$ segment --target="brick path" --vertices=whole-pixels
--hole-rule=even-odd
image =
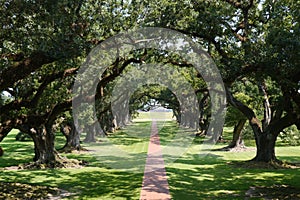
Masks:
[[[152,120],[151,135],[148,148],[148,153],[144,173],[142,188],[140,196],[140,200],[155,200],[153,199],[162,200],[167,200],[171,199],[167,177],[165,169],[164,162],[160,145],[160,141],[157,128],[156,122]]]

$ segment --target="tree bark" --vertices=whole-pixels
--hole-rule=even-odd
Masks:
[[[244,126],[246,122],[246,119],[241,119],[241,121],[240,119],[236,125],[235,125],[233,133],[233,137],[231,143],[226,147],[224,147],[228,149],[237,148],[243,148],[245,147],[244,144],[242,137],[242,131]]]
[[[4,154],[2,147],[0,145],[0,157],[3,156],[3,152]]]
[[[263,133],[258,136],[256,144],[257,144],[257,149],[256,156],[252,159],[253,161],[262,162],[267,162],[278,161],[275,155],[275,148],[276,138],[273,134]]]
[[[199,135],[202,134],[202,135],[206,135],[208,127],[208,122],[207,117],[205,120],[205,107],[207,107],[208,103],[209,93],[206,91],[205,90],[204,95],[201,99],[199,103],[199,113],[200,111],[199,125],[201,132]]]
[[[53,132],[46,129],[45,125],[40,125],[39,127],[31,128],[29,132],[34,142],[34,150],[35,152],[34,161],[39,164],[48,164],[55,163],[56,159],[56,153],[54,145],[54,136]]]
[[[61,151],[66,152],[72,152],[72,150],[77,150],[77,151],[81,150],[80,140],[80,136],[79,132],[76,129],[74,123],[67,123],[69,124],[61,125],[61,131],[65,137],[66,138],[66,142],[64,146],[61,150]]]
[[[96,129],[94,125],[90,125],[88,128],[88,130],[86,134],[86,136],[84,140],[84,142],[88,143],[95,142],[96,142],[95,135],[96,130],[94,129]]]
[[[9,119],[7,120],[6,120],[1,123],[0,124],[0,142],[7,136],[12,129],[13,128],[13,124],[16,122],[12,122],[14,121]]]
[[[227,93],[228,99],[231,105],[232,105],[241,111],[248,119],[254,133],[256,144],[257,150],[255,158],[251,159],[254,161],[262,162],[266,162],[279,161],[276,159],[275,152],[275,146],[276,140],[278,133],[291,123],[291,122],[287,121],[290,120],[290,116],[288,114],[287,116],[282,118],[276,123],[271,123],[266,127],[263,129],[259,121],[254,113],[254,111],[233,97],[233,96],[229,90],[227,88]]]

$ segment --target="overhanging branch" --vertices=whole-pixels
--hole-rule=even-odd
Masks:
[[[10,87],[16,82],[26,77],[36,70],[42,67],[43,65],[51,63],[55,61],[55,58],[52,57],[48,55],[44,52],[35,52],[31,54],[28,58],[23,59],[22,61],[16,62],[11,66],[8,67],[0,73],[0,91],[2,91],[7,88]]]

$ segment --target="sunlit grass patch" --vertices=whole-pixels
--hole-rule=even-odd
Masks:
[[[139,111],[138,116],[138,117],[133,120],[136,121],[149,121],[153,120],[160,121],[168,121],[175,120],[175,118],[173,118],[173,112],[167,112],[151,111],[146,112],[142,111]]]
[[[0,144],[4,151],[4,155],[0,158],[0,168],[2,167],[6,167],[20,164],[25,163],[32,161],[32,159],[34,155],[34,146],[33,141],[17,141],[15,137],[19,131],[20,130],[14,129],[4,139]]]
[[[139,199],[143,177],[143,171],[149,142],[151,121],[134,123],[112,134],[107,138],[99,138],[97,143],[82,143],[83,147],[88,148],[90,152],[81,152],[62,155],[73,159],[85,160],[89,163],[87,167],[75,169],[28,170],[0,170],[0,182],[14,182],[24,183],[35,186],[45,186],[62,189],[72,193],[67,199]],[[300,190],[300,169],[277,169],[243,168],[229,163],[250,160],[255,156],[256,151],[234,152],[211,151],[201,147],[204,138],[196,137],[184,153],[171,163],[167,161],[166,168],[172,199],[244,199],[247,191],[253,186],[288,185]],[[33,153],[33,141],[20,142],[15,140],[16,129],[0,143],[6,152],[0,159],[0,167],[6,167],[32,161]],[[179,128],[175,121],[158,121],[158,125],[162,148],[172,144]],[[281,146],[276,148],[276,153],[279,159],[297,163],[300,163],[300,147]],[[57,147],[64,145],[64,136],[57,134]],[[212,149],[221,148],[227,144],[217,143]],[[230,127],[226,131],[226,137],[230,138]],[[114,148],[121,150],[128,154],[119,154]],[[103,151],[113,153],[105,155]]]

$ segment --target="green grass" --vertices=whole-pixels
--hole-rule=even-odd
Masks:
[[[167,121],[174,120],[173,115],[173,113],[171,112],[158,112],[150,111],[146,112],[140,111],[138,116],[139,117],[134,120],[137,121],[148,121],[154,119],[158,120],[159,121]]]
[[[137,173],[127,172],[123,170],[110,169],[102,163],[92,154],[84,153],[86,154],[62,154],[65,156],[72,158],[83,159],[91,162],[89,166],[79,169],[60,169],[38,170],[21,170],[17,171],[13,170],[8,170],[0,171],[0,182],[11,182],[28,183],[32,185],[40,185],[56,187],[72,192],[73,194],[69,199],[138,199],[140,191],[143,175],[142,173]],[[7,167],[33,161],[32,160],[33,155],[33,145],[32,141],[19,142],[15,140],[15,136],[18,131],[14,130],[0,143],[6,154],[0,158],[0,167]],[[63,136],[59,134],[56,139],[59,146],[63,146]]]
[[[109,139],[99,138],[100,142],[82,145],[87,148],[92,149],[91,153],[64,154],[70,158],[84,159],[89,162],[89,166],[79,169],[18,170],[8,170],[0,171],[0,181],[27,183],[33,185],[54,186],[72,192],[70,199],[139,199],[143,175],[142,171],[144,167],[150,133],[150,122],[139,121],[109,136]],[[276,184],[292,185],[300,190],[300,169],[251,169],[241,168],[228,164],[229,162],[249,160],[254,157],[256,151],[241,152],[237,153],[229,152],[210,151],[206,148],[201,147],[202,138],[195,138],[187,149],[177,144],[176,134],[182,134],[191,135],[188,129],[178,133],[178,127],[174,121],[159,121],[158,126],[162,146],[166,163],[166,168],[170,190],[173,199],[244,199],[245,192],[252,186],[270,186]],[[15,140],[16,129],[1,142],[6,154],[0,158],[0,167],[6,167],[32,161],[33,155],[33,141],[20,142]],[[278,159],[300,163],[300,146],[293,147],[281,146],[276,148]],[[174,155],[164,151],[164,147],[171,146],[178,150],[183,149],[183,156],[170,159]],[[56,138],[58,148],[63,146],[64,138],[59,133]],[[230,139],[231,128],[227,128],[224,132],[225,136]],[[227,144],[216,144],[211,148],[216,149],[222,147]]]
[[[9,133],[9,134],[0,144],[4,151],[4,153],[3,157],[0,157],[0,167],[4,167],[16,165],[27,162],[32,161],[32,159],[34,155],[34,146],[32,141],[26,141],[22,142],[20,141],[16,141],[15,137],[19,131],[15,129]]]
[[[171,165],[167,167],[167,173],[169,177],[170,190],[173,198],[178,199],[244,199],[245,192],[252,186],[290,185],[299,189],[300,191],[300,169],[279,169],[275,170],[267,169],[249,169],[236,167],[227,163],[234,161],[241,161],[248,160],[254,157],[256,151],[234,153],[230,152],[220,152],[216,151],[210,152],[204,150],[199,152],[199,149],[194,147],[189,149],[187,153],[177,160]],[[299,163],[300,159],[299,153],[300,147],[280,147],[276,149],[278,158],[286,161]],[[218,148],[222,146],[218,144],[213,148]]]

